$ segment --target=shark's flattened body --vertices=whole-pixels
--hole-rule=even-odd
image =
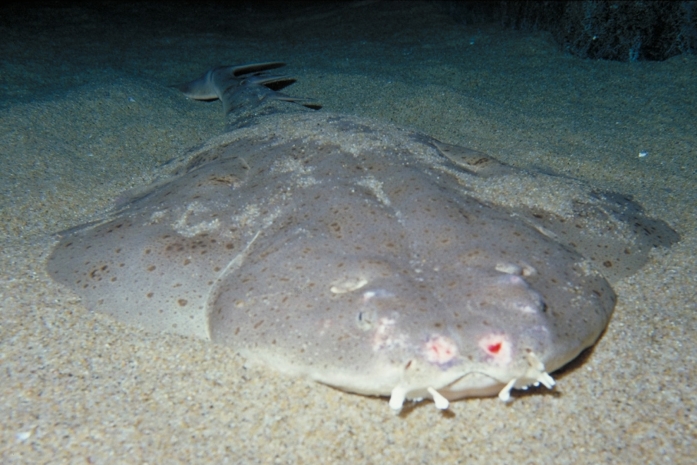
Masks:
[[[595,342],[608,323],[616,301],[609,282],[631,274],[643,265],[652,246],[670,246],[678,237],[665,223],[646,218],[633,201],[595,192],[578,181],[518,170],[477,152],[445,144],[430,137],[366,119],[322,113],[296,112],[266,115],[209,143],[176,169],[170,181],[137,198],[102,223],[65,233],[48,262],[49,274],[78,292],[88,308],[152,330],[197,336],[234,347],[251,359],[266,363],[285,373],[300,375],[352,392],[390,397],[390,407],[398,412],[406,399],[432,398],[438,408],[447,408],[449,400],[470,396],[498,395],[508,401],[511,389],[555,384],[550,374]],[[238,73],[207,75],[187,87],[194,98],[213,95],[243,102],[249,94],[273,96],[263,73],[255,64]],[[558,203],[543,208],[534,203],[534,197],[552,195]],[[249,72],[258,81],[231,91]],[[517,188],[528,184],[535,189],[527,199]]]

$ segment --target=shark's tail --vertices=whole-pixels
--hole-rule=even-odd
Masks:
[[[252,106],[256,107],[270,100],[276,100],[295,103],[314,110],[320,109],[321,105],[310,99],[290,96],[279,91],[294,83],[296,79],[288,76],[272,74],[268,71],[285,66],[283,62],[268,62],[235,66],[225,66],[212,69],[197,79],[174,87],[183,92],[187,97],[198,100],[213,100],[220,99],[223,104],[223,108],[226,115],[240,108]]]

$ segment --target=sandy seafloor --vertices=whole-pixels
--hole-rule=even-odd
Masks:
[[[95,7],[79,6],[6,9],[0,22],[0,244],[0,462],[8,463],[691,463],[697,455],[697,107],[697,57],[679,56],[664,62],[625,63],[581,60],[562,53],[547,35],[503,31],[496,25],[460,25],[435,5],[422,3],[362,3],[329,7],[297,6],[267,13],[256,7],[237,8],[164,6],[149,2],[130,7],[115,2]],[[353,395],[301,379],[290,379],[265,369],[244,367],[244,360],[229,348],[182,337],[147,333],[86,310],[72,292],[52,282],[43,268],[58,231],[101,216],[125,190],[142,186],[156,178],[163,164],[224,130],[221,104],[189,102],[168,85],[191,79],[214,65],[286,60],[288,73],[300,78],[288,93],[316,98],[329,111],[372,117],[423,131],[445,141],[478,149],[515,166],[541,169],[580,178],[602,189],[632,195],[650,215],[668,221],[683,238],[669,250],[657,250],[642,271],[614,286],[620,299],[608,329],[593,351],[555,377],[559,383],[553,391],[535,390],[505,404],[494,398],[457,401],[443,414],[426,401],[395,417],[384,399]]]

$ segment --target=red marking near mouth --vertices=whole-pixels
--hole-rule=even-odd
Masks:
[[[508,336],[504,333],[488,333],[479,339],[478,344],[482,351],[486,354],[485,358],[489,363],[493,363],[500,366],[506,365],[510,363],[512,358],[512,345]]]
[[[489,345],[487,348],[488,351],[493,354],[498,354],[502,346],[502,343],[500,342],[498,343]]]
[[[442,347],[437,344],[438,343],[433,343],[429,345],[429,349],[439,358],[445,357],[449,358],[451,357],[453,352],[450,348],[446,347]]]
[[[424,346],[424,353],[426,360],[433,364],[442,365],[449,363],[458,356],[459,352],[456,344],[449,338],[439,335],[434,335],[428,340]]]

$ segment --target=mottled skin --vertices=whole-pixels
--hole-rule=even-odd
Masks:
[[[518,194],[492,201],[488,187],[505,177],[553,183],[556,178],[523,172],[476,152],[442,143],[427,136],[366,119],[305,111],[290,111],[245,118],[243,126],[212,141],[177,167],[170,182],[160,184],[103,222],[64,234],[47,264],[52,277],[76,290],[88,308],[152,330],[191,335],[234,347],[249,358],[282,370],[360,394],[390,396],[390,407],[398,412],[406,399],[432,398],[438,408],[447,408],[449,399],[497,394],[508,401],[511,389],[555,384],[550,374],[594,343],[609,322],[616,296],[597,263],[618,263],[626,276],[640,267],[652,245],[668,245],[678,239],[664,223],[644,218],[634,204],[616,204],[569,180],[569,191],[555,187],[555,195],[569,197],[569,212],[515,204]],[[268,85],[283,78],[265,73],[282,64],[270,63],[217,69],[182,87],[192,98],[221,98],[227,111],[241,102],[273,105],[281,99]]]

